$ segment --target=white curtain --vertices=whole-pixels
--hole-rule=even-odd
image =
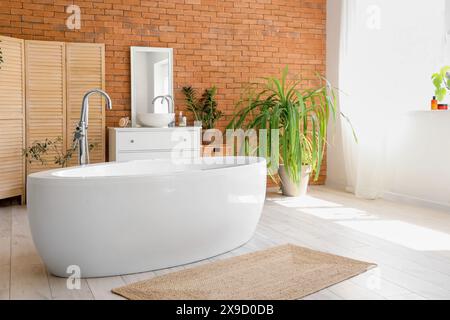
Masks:
[[[382,196],[393,170],[393,161],[390,157],[395,146],[395,138],[398,133],[398,126],[401,116],[410,110],[428,110],[433,93],[431,74],[440,68],[446,59],[446,0],[343,0],[341,13],[341,21],[339,79],[337,85],[341,92],[339,96],[341,111],[349,117],[356,131],[359,142],[355,143],[349,126],[343,120],[337,127],[343,155],[347,189],[364,198],[374,199]]]

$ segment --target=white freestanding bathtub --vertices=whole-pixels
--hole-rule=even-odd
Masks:
[[[56,276],[65,277],[70,276],[68,268],[80,267],[81,277],[99,277],[135,273],[177,266],[205,259],[229,251],[246,243],[252,237],[260,217],[265,199],[266,181],[266,160],[261,158],[229,158],[197,159],[195,164],[175,164],[168,160],[148,160],[123,163],[109,163],[35,173],[28,177],[28,208],[31,232],[38,251],[49,271]]]

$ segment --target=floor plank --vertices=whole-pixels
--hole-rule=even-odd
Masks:
[[[390,300],[426,300],[425,298],[419,295],[412,293],[408,294],[407,294],[392,296],[388,299]]]
[[[10,298],[14,300],[50,300],[52,297],[47,276],[47,272],[43,265],[39,264],[23,265],[13,265],[11,273],[11,281]]]
[[[349,281],[346,281],[333,286],[328,289],[336,295],[346,300],[385,300],[385,298],[377,293],[373,291],[363,287],[361,287]]]
[[[9,300],[10,298],[10,265],[0,265],[0,300]]]
[[[94,298],[86,279],[80,279],[80,287],[78,288],[69,289],[73,286],[68,286],[67,279],[63,278],[56,277],[48,273],[49,284],[51,289],[52,299],[57,300],[93,300]]]
[[[330,290],[328,289],[326,289],[308,296],[302,299],[303,300],[343,300],[343,298],[338,295]]]
[[[11,268],[11,238],[12,216],[12,207],[0,207],[0,300],[5,300],[10,299],[10,290]]]
[[[11,256],[11,275],[10,298],[15,300],[30,299],[40,300],[45,299],[51,299],[52,297],[46,270],[39,257],[32,241],[28,223],[26,208],[15,206],[12,211],[12,228],[11,233],[12,237]]]
[[[378,267],[358,276],[357,276],[349,280],[354,284],[371,291],[381,296],[388,298],[395,296],[407,295],[412,293],[409,290],[387,280],[382,277],[382,268]]]
[[[151,279],[152,278],[156,277],[156,276],[155,272],[151,271],[149,272],[135,274],[125,275],[122,276],[123,281],[127,284],[131,284],[133,283]]]
[[[121,297],[112,293],[111,290],[126,285],[125,281],[119,276],[115,276],[117,277],[95,278],[87,279],[87,282],[95,300],[125,300]]]

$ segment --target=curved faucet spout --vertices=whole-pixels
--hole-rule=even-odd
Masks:
[[[95,94],[99,94],[103,96],[106,100],[106,106],[110,111],[112,108],[112,101],[109,95],[104,91],[100,89],[92,89],[85,93],[85,94],[82,101],[82,108],[81,113],[80,122],[84,121],[87,125],[88,121],[89,103],[89,99],[91,95]]]
[[[171,95],[167,95],[165,96],[166,100],[169,100],[171,104],[170,103],[169,109],[169,113],[175,113],[174,102],[174,100],[172,96]]]
[[[85,93],[83,97],[82,104],[80,120],[75,132],[74,141],[78,143],[79,153],[79,165],[85,165],[89,164],[89,148],[87,132],[88,130],[89,100],[89,97],[94,94],[99,94],[106,98],[106,105],[109,110],[113,109],[112,108],[112,102],[110,96],[104,91],[100,89],[92,89]]]
[[[163,104],[165,99],[166,103],[167,101],[168,113],[170,114],[174,113],[174,101],[172,96],[170,95],[162,95],[155,97],[152,101],[153,106],[157,100],[160,99],[161,99],[161,104]],[[167,126],[172,127],[176,126],[175,125],[175,122],[173,121]]]
[[[168,98],[166,97],[168,96],[156,96],[152,101],[153,106],[157,100],[160,99],[161,99],[161,104],[163,104],[164,100],[167,102],[168,107],[168,111],[170,114],[170,102]]]

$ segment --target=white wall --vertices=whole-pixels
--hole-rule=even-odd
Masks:
[[[431,74],[449,62],[449,48],[446,44],[445,0],[334,0],[328,1],[327,42],[327,77],[341,90],[340,101],[342,111],[351,118],[359,137],[359,143],[355,144],[351,139],[349,128],[344,122],[338,123],[336,130],[330,132],[331,145],[328,156],[328,185],[346,188],[374,198],[389,192],[445,203],[448,199],[431,197],[429,191],[435,187],[427,184],[413,190],[409,187],[413,184],[419,186],[424,180],[418,175],[407,180],[403,174],[398,174],[398,170],[413,172],[423,171],[423,166],[415,167],[417,165],[405,158],[400,167],[398,162],[393,162],[393,156],[402,157],[398,152],[402,147],[393,137],[405,134],[400,123],[407,113],[412,110],[428,110],[433,89],[430,78]],[[374,8],[379,10],[379,21],[374,23]],[[439,187],[449,189],[447,181]]]
[[[392,170],[388,180],[385,197],[392,199],[397,199],[419,204],[450,209],[450,112],[415,111],[405,114],[401,119],[398,133],[392,140],[392,147],[389,152],[390,158],[388,162],[392,165]]]

